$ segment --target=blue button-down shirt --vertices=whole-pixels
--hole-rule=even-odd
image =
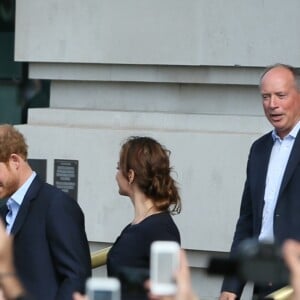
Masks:
[[[7,204],[9,211],[6,217],[7,227],[6,225],[6,230],[9,234],[10,233],[12,229],[14,223],[20,207],[22,203],[26,193],[30,186],[36,175],[34,171],[31,175],[21,187],[8,199]]]

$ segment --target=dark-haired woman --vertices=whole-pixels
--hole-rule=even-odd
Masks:
[[[120,195],[128,196],[131,200],[134,208],[134,217],[131,223],[124,228],[112,247],[108,255],[107,266],[108,276],[120,278],[122,286],[122,300],[143,299],[147,299],[146,293],[143,289],[143,281],[148,277],[150,262],[150,247],[152,242],[158,240],[164,240],[180,242],[180,234],[178,229],[172,218],[171,214],[179,213],[181,209],[181,202],[177,187],[175,182],[171,175],[172,170],[170,166],[169,156],[170,152],[155,140],[149,137],[130,137],[122,146],[121,148],[116,177],[119,188]]]

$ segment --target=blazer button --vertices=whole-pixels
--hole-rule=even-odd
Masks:
[[[280,214],[276,214],[276,217],[280,217]]]

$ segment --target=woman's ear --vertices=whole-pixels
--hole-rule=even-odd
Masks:
[[[130,169],[128,172],[128,180],[129,184],[132,184],[135,178],[135,174],[134,170]]]

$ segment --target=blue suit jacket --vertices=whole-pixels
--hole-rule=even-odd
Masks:
[[[241,202],[240,213],[235,232],[231,249],[231,256],[235,254],[237,247],[241,241],[247,238],[258,238],[261,230],[263,209],[264,205],[264,197],[266,177],[271,151],[274,143],[270,132],[254,142],[250,150],[247,167],[247,176]],[[284,240],[290,238],[300,240],[300,131],[297,136],[287,164],[285,172],[282,181],[274,214],[274,233],[275,241],[281,245]],[[222,291],[228,291],[233,292],[240,296],[245,284],[236,278],[226,278],[223,283]]]
[[[12,235],[14,235],[14,242],[15,262],[17,271],[28,292],[37,300],[51,300],[58,299],[65,300],[72,299],[72,293],[75,291],[84,291],[85,281],[91,274],[91,265],[89,247],[85,231],[84,218],[83,214],[77,202],[55,187],[43,182],[36,176],[25,196],[12,229]]]

